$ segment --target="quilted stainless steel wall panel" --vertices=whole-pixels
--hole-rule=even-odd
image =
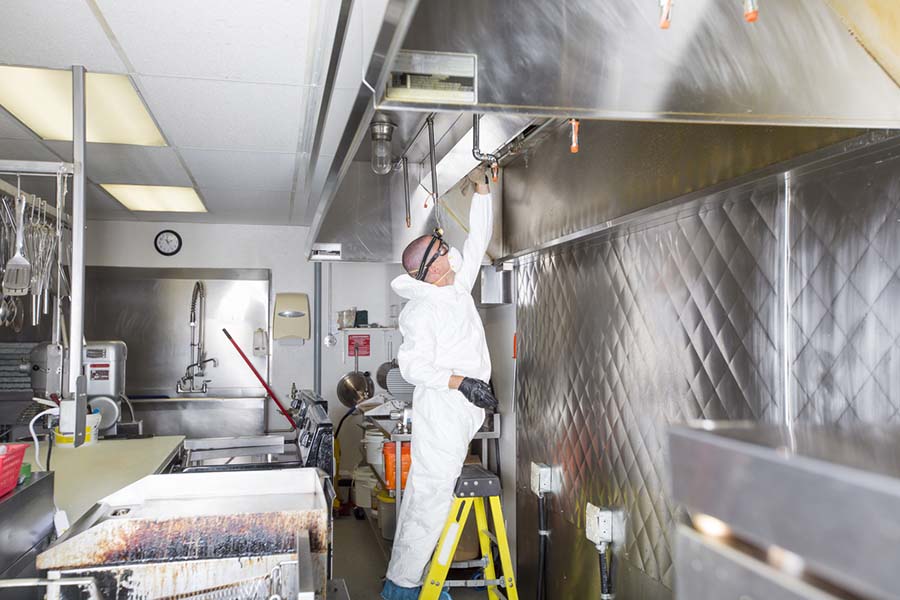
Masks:
[[[778,183],[775,177],[730,191],[642,226],[534,255],[520,266],[517,315],[520,346],[517,388],[519,468],[518,515],[520,585],[533,589],[536,563],[535,525],[536,500],[527,490],[529,462],[539,461],[563,467],[563,488],[551,501],[550,598],[589,597],[599,589],[596,552],[584,538],[584,502],[624,507],[630,517],[617,590],[622,598],[667,598],[672,582],[671,538],[674,524],[684,518],[683,510],[668,500],[664,432],[667,424],[693,418],[776,420],[780,417],[778,395]]]
[[[861,421],[879,423],[900,420],[900,237],[900,160],[895,149],[846,161],[840,165],[808,172],[793,178],[791,222],[791,312],[793,328],[792,394],[798,421],[846,425]]]
[[[867,136],[839,148],[785,164],[781,170],[712,195],[656,208],[595,237],[533,253],[519,262],[517,314],[520,349],[517,376],[519,486],[517,492],[519,575],[524,590],[534,589],[536,560],[536,500],[527,488],[527,471],[532,460],[562,466],[562,491],[551,499],[550,598],[588,597],[599,592],[596,553],[584,537],[584,504],[588,501],[625,508],[629,519],[618,579],[619,598],[669,598],[672,581],[671,537],[673,525],[686,517],[682,509],[668,499],[664,431],[667,424],[693,418],[809,421],[842,425],[862,421],[900,421],[898,349],[900,342],[900,245],[900,142],[889,135]]]

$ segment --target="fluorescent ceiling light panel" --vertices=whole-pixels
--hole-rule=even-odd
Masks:
[[[72,76],[71,71],[5,66],[0,66],[0,104],[44,140],[72,141]],[[128,76],[116,74],[86,73],[86,137],[88,142],[138,145],[145,146],[167,146],[166,142],[134,88]]]
[[[203,213],[207,211],[202,201],[194,189],[189,187],[117,184],[101,184],[101,187],[127,208],[132,211],[161,212],[186,212]]]

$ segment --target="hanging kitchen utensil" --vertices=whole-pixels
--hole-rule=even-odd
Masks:
[[[8,301],[10,297],[4,295],[0,300],[0,326],[7,326],[8,324],[7,320],[8,320],[12,309],[11,309]]]
[[[23,329],[25,313],[24,305],[20,297],[14,297],[12,300],[14,304],[15,308],[14,314],[11,323],[13,329],[15,333],[21,333]]]
[[[28,293],[31,274],[31,265],[23,254],[24,242],[24,222],[25,200],[21,195],[17,185],[16,215],[17,219],[16,242],[15,253],[7,263],[2,285],[3,293],[7,295],[20,296]]]
[[[358,346],[354,345],[355,365],[355,370],[344,375],[339,381],[337,385],[337,396],[342,403],[349,408],[357,405],[371,398],[375,392],[374,385],[369,372],[361,372],[359,369],[359,351]]]
[[[392,336],[388,338],[388,350],[389,360],[381,364],[376,371],[376,381],[379,387],[387,391],[387,377],[388,373],[391,369],[399,367],[398,361],[393,354],[393,338]]]
[[[334,316],[333,309],[333,265],[328,263],[329,296],[328,299],[328,333],[323,340],[324,345],[327,347],[334,347],[338,341],[336,336],[333,331]]]

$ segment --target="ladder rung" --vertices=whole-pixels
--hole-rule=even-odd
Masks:
[[[483,568],[487,566],[487,559],[483,558],[473,560],[454,562],[451,564],[451,568],[459,569],[466,568],[472,568],[476,567]]]
[[[444,585],[449,587],[470,588],[476,588],[489,586],[504,587],[504,580],[500,577],[499,579],[485,580],[446,580]]]

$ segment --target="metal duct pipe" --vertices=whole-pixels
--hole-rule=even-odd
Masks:
[[[472,153],[474,158],[482,162],[487,162],[492,167],[498,164],[498,159],[494,154],[480,152],[480,126],[479,121],[481,117],[477,114],[473,114],[473,126],[472,130],[473,138],[473,149]]]
[[[314,382],[313,387],[316,394],[321,396],[322,364],[322,336],[321,313],[322,285],[322,266],[321,262],[314,262],[314,287],[313,310],[313,335],[314,357]]]
[[[72,66],[73,98],[73,168],[72,244],[71,277],[69,356],[69,391],[75,402],[74,446],[78,447],[84,442],[86,399],[84,395],[85,383],[82,373],[83,361],[85,280],[85,237],[86,215],[85,196],[86,174],[85,165],[86,143],[86,119],[85,68],[81,66]]]

